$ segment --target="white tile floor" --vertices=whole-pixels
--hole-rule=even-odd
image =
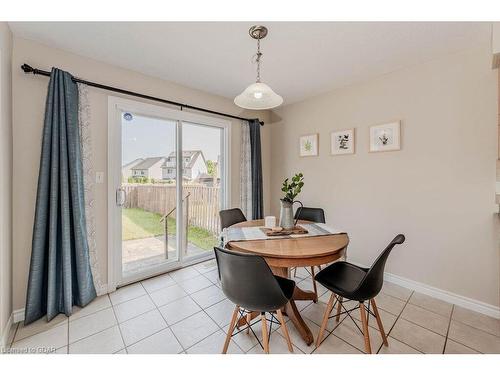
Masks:
[[[212,260],[122,288],[111,294],[100,297],[82,309],[77,308],[70,318],[60,315],[47,324],[43,319],[25,327],[21,323],[13,326],[10,337],[10,344],[13,352],[66,353],[198,353],[220,353],[234,306],[224,295],[219,287],[215,261]],[[372,350],[383,354],[413,353],[500,353],[500,321],[412,291],[390,283],[385,283],[382,291],[376,299],[385,329],[389,336],[389,347],[383,347],[375,320],[369,320]],[[363,337],[349,318],[338,325],[331,319],[327,327],[326,338],[319,348],[305,344],[292,324],[287,324],[296,353],[347,353],[360,354],[364,351]],[[301,300],[297,305],[316,338],[330,293],[320,288],[321,295],[317,304]],[[243,332],[232,339],[228,352],[234,354],[263,352],[254,335]],[[287,345],[278,326],[273,326],[270,344],[270,353],[288,353]],[[300,268],[295,279],[304,288],[311,288],[310,275]],[[259,338],[261,331],[260,323],[253,327]]]

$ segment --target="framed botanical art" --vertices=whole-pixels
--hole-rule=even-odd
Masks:
[[[401,146],[400,131],[400,121],[396,121],[379,125],[371,126],[370,129],[370,152],[393,151],[400,150]]]
[[[299,154],[301,157],[310,156],[317,156],[318,154],[318,135],[317,133],[315,134],[305,135],[300,137],[299,140]]]
[[[331,133],[331,155],[335,155],[354,154],[355,150],[355,146],[354,129],[347,129],[349,130],[336,131]]]

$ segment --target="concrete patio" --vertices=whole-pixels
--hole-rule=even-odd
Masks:
[[[168,236],[168,257],[166,257],[165,250],[165,240],[164,236],[153,237],[123,241],[122,244],[122,262],[124,275],[131,274],[152,266],[156,265],[167,260],[177,260],[176,251],[176,236]],[[186,256],[193,256],[207,251],[196,246],[188,242]]]

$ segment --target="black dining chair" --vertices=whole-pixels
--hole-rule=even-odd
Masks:
[[[221,230],[222,230],[231,226],[238,223],[242,222],[247,221],[247,220],[241,209],[237,208],[231,208],[233,209],[228,209],[219,211],[220,220],[221,222]]]
[[[375,316],[384,345],[389,346],[375,300],[383,285],[384,270],[387,258],[395,245],[403,244],[406,237],[402,234],[398,234],[377,258],[370,268],[365,268],[343,261],[334,263],[324,269],[315,276],[317,281],[332,292],[325,311],[321,327],[317,337],[316,346],[321,344],[323,335],[329,318],[335,317],[338,323],[340,319],[340,315],[347,314],[344,319],[349,316],[364,337],[365,347],[365,352],[371,353],[371,347],[368,326],[368,320],[370,315]],[[353,318],[350,313],[359,308],[362,325],[362,330]],[[358,302],[357,306],[348,310],[344,306],[346,300],[354,301]],[[337,303],[337,313],[333,316],[329,315]],[[373,311],[369,308],[373,306]],[[364,304],[368,301],[367,305]]]
[[[294,217],[295,220],[304,220],[319,223],[326,223],[324,211],[322,208],[300,207],[296,210]],[[317,295],[317,286],[315,280],[315,273],[314,266],[310,266],[310,271],[306,269],[310,274],[312,278],[313,286],[315,294]],[[293,271],[294,271],[294,278],[296,275],[297,267],[295,267]],[[318,266],[319,270],[321,270],[321,266]]]
[[[292,297],[295,286],[295,282],[291,280],[274,275],[265,260],[260,256],[235,252],[225,249],[214,247],[221,286],[226,297],[236,305],[231,320],[222,352],[226,353],[232,336],[241,332],[240,330],[232,335],[240,319],[245,320],[247,333],[250,329],[266,353],[269,353],[269,340],[273,323],[279,324],[288,345],[289,352],[293,352],[291,340],[281,310]],[[252,312],[260,313],[262,328],[262,345],[252,328],[251,317]],[[266,312],[271,314],[269,331],[267,327]],[[274,317],[275,312],[279,320]]]

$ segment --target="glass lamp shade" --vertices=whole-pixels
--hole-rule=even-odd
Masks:
[[[236,105],[242,108],[254,110],[260,110],[269,109],[277,107],[283,103],[283,98],[279,95],[274,92],[269,86],[261,82],[257,82],[250,85],[239,95],[235,97],[234,102]]]

